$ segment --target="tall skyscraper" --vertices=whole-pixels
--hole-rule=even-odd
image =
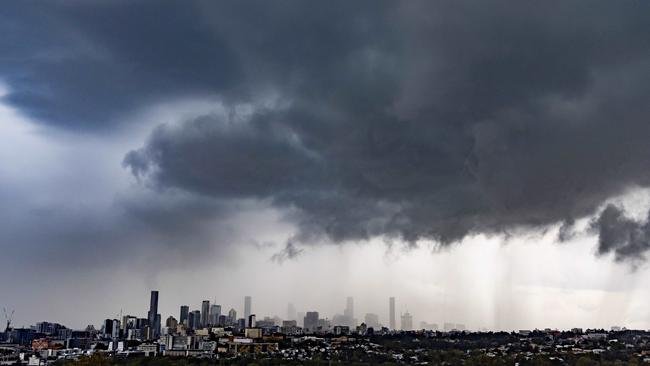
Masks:
[[[221,306],[216,304],[213,304],[210,309],[210,325],[215,325],[213,326],[219,325],[219,317],[221,314]]]
[[[395,297],[390,297],[389,300],[389,327],[391,330],[395,330],[396,328],[395,313]]]
[[[103,333],[104,337],[111,338],[112,338],[114,331],[114,323],[113,319],[105,319],[103,325],[102,330],[103,328]]]
[[[295,307],[293,303],[289,303],[288,305],[287,314],[287,320],[297,320],[296,308]]]
[[[150,307],[148,314],[148,320],[151,331],[150,332],[150,339],[159,337],[160,333],[160,316],[158,313],[158,308],[159,292],[155,290],[151,290]]]
[[[367,313],[364,318],[366,326],[369,328],[372,328],[376,330],[379,330],[379,318],[377,314],[369,313]]]
[[[319,313],[315,311],[311,312],[307,312],[304,318],[304,328],[306,332],[314,332],[316,329],[318,325],[319,319]]]
[[[251,296],[245,296],[244,303],[245,301],[244,308],[244,319],[248,319],[252,312],[251,308],[252,306],[252,300]]]
[[[181,324],[186,324],[184,325],[189,326],[188,322],[189,306],[185,305],[182,305],[180,308],[180,315],[179,320]]]
[[[227,322],[229,326],[230,325],[236,324],[237,320],[237,313],[235,309],[233,308],[231,308],[228,313],[228,318]]]
[[[208,300],[204,300],[202,303],[201,314],[201,325],[202,327],[206,327],[209,323],[210,302]]]
[[[193,324],[192,329],[200,329],[202,325],[201,324],[201,312],[198,310],[194,310],[192,313],[192,315],[191,320],[193,317]]]
[[[194,329],[194,322],[195,324],[194,318],[194,314],[193,312],[189,312],[188,317],[187,323],[187,327],[190,329]]]
[[[344,311],[344,316],[346,319],[346,323],[345,325],[352,327],[356,326],[354,316],[354,301],[353,297],[349,296],[351,297],[347,297],[346,303],[346,307]]]
[[[401,315],[401,329],[405,331],[408,331],[413,330],[413,319],[410,313],[407,310],[407,312]]]
[[[166,320],[165,326],[168,328],[171,328],[175,330],[176,326],[178,325],[178,321],[172,316],[169,316]]]

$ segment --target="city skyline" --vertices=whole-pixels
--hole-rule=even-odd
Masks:
[[[138,337],[143,340],[156,340],[162,337],[161,328],[173,329],[178,325],[184,325],[189,330],[197,330],[205,328],[241,327],[240,329],[256,327],[255,317],[258,316],[254,312],[242,318],[230,314],[236,314],[235,308],[231,308],[228,315],[219,314],[212,320],[203,321],[207,319],[212,319],[215,309],[220,312],[223,304],[214,304],[205,308],[208,299],[201,302],[201,310],[193,310],[191,305],[180,305],[179,318],[170,313],[164,325],[160,321],[161,315],[156,313],[159,299],[159,290],[151,290],[149,310],[145,318],[138,318],[138,314],[120,313],[118,317],[103,319],[98,327],[93,323],[88,323],[83,329],[67,328],[72,331],[81,331],[89,329],[96,329],[100,332],[115,339],[127,336],[127,331],[143,320],[148,323],[139,330]],[[510,332],[524,334],[533,331],[582,331],[582,327],[575,327],[563,329],[557,328],[509,329],[511,330],[485,328],[475,329],[468,328],[464,323],[445,322],[440,324],[423,320],[418,322],[419,326],[414,324],[414,316],[408,310],[399,314],[399,326],[391,326],[391,319],[396,301],[395,297],[390,296],[386,313],[386,321],[382,323],[381,317],[373,313],[365,313],[363,321],[347,323],[345,319],[341,322],[336,322],[336,316],[330,317],[314,309],[304,312],[304,319],[289,316],[282,318],[276,315],[262,314],[260,325],[264,323],[263,328],[274,325],[280,329],[282,324],[287,324],[293,322],[293,326],[311,333],[318,331],[327,323],[327,328],[322,331],[335,332],[335,327],[344,326],[351,331],[360,327],[373,328],[377,331],[408,331],[461,332]],[[31,329],[48,334],[56,334],[59,328],[66,328],[64,324],[53,321],[44,320],[33,324],[28,327],[13,324],[13,310],[6,324],[8,329]],[[354,302],[354,296],[347,296],[343,312],[346,317],[350,315]],[[624,331],[629,328],[618,325],[613,325],[608,328],[615,332]],[[244,299],[244,307],[252,303],[252,296],[246,295]],[[154,319],[153,327],[149,326],[151,319]],[[290,309],[294,303],[288,303]],[[45,331],[43,327],[47,327],[50,331]],[[272,321],[271,325],[264,322]],[[599,331],[597,326],[593,331]],[[128,338],[132,337],[130,332]]]

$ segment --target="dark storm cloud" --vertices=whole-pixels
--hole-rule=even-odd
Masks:
[[[0,48],[3,54],[0,58],[0,76],[11,86],[12,92],[6,99],[28,114],[46,123],[79,129],[97,129],[133,110],[165,98],[206,93],[219,93],[229,88],[238,74],[237,64],[219,36],[208,31],[200,22],[194,7],[172,1],[164,5],[148,1],[136,2],[64,2],[41,4],[29,1],[6,4],[0,14],[0,32],[5,36],[0,39]]]
[[[161,189],[174,188],[220,200],[251,198],[269,200],[300,227],[294,242],[362,240],[378,236],[408,240],[433,239],[446,245],[473,233],[496,233],[566,222],[594,213],[605,200],[633,186],[648,186],[650,175],[649,113],[650,67],[650,4],[635,2],[446,2],[209,2],[152,4],[148,3],[68,4],[47,9],[28,3],[8,12],[39,22],[34,29],[14,20],[0,23],[12,36],[0,42],[17,57],[1,58],[0,72],[12,89],[8,101],[49,123],[75,129],[105,125],[121,114],[169,98],[208,94],[218,96],[233,113],[204,115],[174,126],[159,126],[142,148],[128,153],[123,163],[137,176]],[[250,113],[240,112],[241,106],[250,106]]]
[[[650,247],[650,223],[647,219],[643,222],[629,218],[622,209],[610,203],[602,212],[597,219],[592,222],[592,228],[596,229],[599,235],[599,239],[598,254],[602,255],[606,254],[613,253],[617,261],[621,261],[628,260],[637,261],[641,259],[645,259],[645,255]]]

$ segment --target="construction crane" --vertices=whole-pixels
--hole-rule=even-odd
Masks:
[[[3,307],[3,314],[6,321],[6,327],[4,332],[8,332],[10,329],[11,323],[15,310],[12,310],[10,314],[9,315],[5,307]]]

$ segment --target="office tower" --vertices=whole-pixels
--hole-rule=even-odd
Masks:
[[[289,303],[288,305],[287,312],[287,320],[296,320],[297,316],[296,311],[296,309],[293,303]]]
[[[395,315],[395,298],[390,296],[389,301],[389,327],[391,330],[395,330],[396,328]]]
[[[218,321],[218,326],[223,326],[227,325],[228,317],[225,315],[220,315]]]
[[[413,329],[413,319],[410,313],[407,312],[401,315],[401,329],[407,331],[409,331]]]
[[[366,326],[369,328],[374,328],[372,329],[378,330],[379,328],[379,318],[377,314],[369,313],[367,313],[364,318]]]
[[[189,306],[185,305],[182,305],[180,308],[180,317],[179,322],[182,324],[186,324],[184,325],[189,326],[188,322]]]
[[[105,319],[103,325],[103,333],[104,337],[112,337],[114,324],[112,319]]]
[[[297,312],[296,321],[297,319],[298,326],[303,327],[304,327],[304,321],[305,313],[303,312]]]
[[[244,302],[245,300],[244,309],[244,317],[246,320],[250,316],[252,312],[251,308],[252,304],[252,300],[251,296],[245,296]]]
[[[155,326],[153,330],[154,332],[154,336],[155,338],[159,338],[161,333],[161,328],[162,324],[161,319],[161,314],[156,314],[155,319]]]
[[[227,321],[228,325],[232,325],[236,324],[237,320],[237,313],[234,308],[231,308],[228,313],[228,319]]]
[[[159,292],[154,290],[155,291],[151,291],[150,308],[148,313],[148,317],[149,325],[151,329],[150,334],[150,339],[159,337],[160,331],[160,316],[158,313],[158,308]]]
[[[254,328],[256,325],[256,318],[255,314],[251,314],[248,318],[248,327],[250,328]]]
[[[210,303],[207,299],[202,302],[201,315],[201,326],[204,327],[208,326],[209,322],[209,317]]]
[[[199,329],[202,327],[201,320],[201,313],[199,310],[195,310],[192,312],[194,321],[193,328],[191,329]]]
[[[243,318],[241,318],[237,320],[235,324],[237,329],[240,331],[244,330],[246,327],[246,323],[247,321]]]
[[[315,331],[318,325],[319,317],[319,313],[315,311],[311,311],[313,312],[307,312],[304,318],[304,328],[306,332],[311,332]]]
[[[119,338],[120,336],[120,320],[114,319],[113,321],[112,338],[115,339]]]
[[[124,320],[123,320],[125,324],[124,325],[125,334],[127,334],[129,329],[139,329],[138,317],[127,315]]]
[[[169,328],[171,328],[175,329],[178,324],[178,321],[173,316],[169,316],[166,320],[165,326]]]
[[[345,311],[344,309],[345,325],[346,325],[351,327],[356,326],[354,316],[354,302],[353,297],[349,296],[351,297],[347,297],[346,306]]]
[[[188,314],[187,327],[190,329],[195,329],[195,325],[194,312],[189,312]]]
[[[210,325],[215,325],[215,326],[219,324],[219,317],[221,314],[221,306],[216,304],[213,304],[210,309]]]

